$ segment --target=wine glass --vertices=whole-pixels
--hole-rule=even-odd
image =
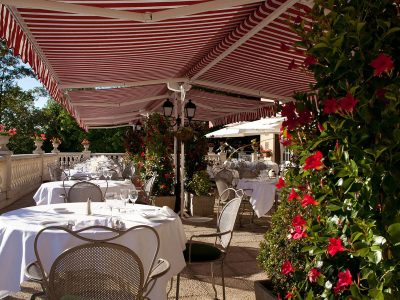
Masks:
[[[137,190],[135,189],[130,189],[129,192],[129,199],[134,205],[136,201],[137,200],[139,195]]]
[[[129,195],[130,193],[128,189],[121,189],[120,194],[120,198],[123,202],[123,204],[125,207],[128,202],[129,200]]]

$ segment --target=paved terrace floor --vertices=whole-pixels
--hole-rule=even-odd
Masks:
[[[256,261],[259,249],[259,244],[263,237],[264,232],[268,229],[269,217],[265,217],[258,219],[255,216],[255,225],[249,225],[249,215],[245,215],[243,221],[243,227],[236,226],[229,252],[226,258],[224,267],[226,288],[226,300],[248,300],[255,299],[254,290],[254,281],[268,278],[266,274],[261,270]],[[186,267],[181,274],[181,283],[179,299],[194,299],[199,300],[214,299],[214,294],[211,283],[210,271],[209,264]],[[5,298],[10,300],[19,299],[29,299],[32,293],[39,291],[40,286],[29,282],[22,283],[22,291]],[[213,222],[200,224],[201,226],[190,224],[184,221],[184,228],[188,238],[193,234],[209,232],[213,230],[214,218]],[[0,210],[0,214],[11,210],[34,205],[33,194],[29,194],[20,199],[12,205]],[[216,264],[216,280],[219,299],[222,299],[222,289],[219,270],[219,266]],[[174,278],[173,286],[169,294],[168,299],[175,299],[175,288],[176,278]]]

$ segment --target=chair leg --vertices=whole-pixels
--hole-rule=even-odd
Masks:
[[[180,299],[179,298],[179,289],[180,277],[180,273],[178,273],[177,278],[176,293],[176,300]]]
[[[215,294],[215,298],[213,299],[218,299],[217,295],[217,291],[215,285],[214,269],[213,266],[215,264],[211,263],[211,270],[212,282],[212,286]]]
[[[37,298],[35,297],[43,296],[47,293],[44,292],[37,292],[39,293],[35,293],[31,295],[30,300],[34,300]]]
[[[170,286],[167,292],[167,297],[168,297],[172,289],[173,285],[173,277],[171,277]]]
[[[224,272],[224,262],[222,259],[221,264],[221,276],[222,280],[223,296],[223,300],[225,300],[226,295],[225,294],[225,287]]]

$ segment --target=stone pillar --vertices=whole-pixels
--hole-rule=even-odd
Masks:
[[[0,208],[7,206],[9,201],[6,201],[10,198],[11,182],[11,157],[13,153],[12,151],[0,151]]]
[[[85,151],[82,151],[83,159],[85,160],[89,159],[91,155],[91,151],[87,150],[83,150]]]

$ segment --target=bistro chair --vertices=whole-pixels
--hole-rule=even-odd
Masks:
[[[232,182],[234,177],[232,172],[230,170],[226,169],[222,169],[222,170],[215,174],[215,181],[218,193],[219,201],[220,202],[225,203],[235,197],[235,192],[231,190],[228,191],[230,192],[224,193],[228,188],[232,188]]]
[[[74,231],[64,227],[53,226],[42,229],[36,236],[34,244],[37,261],[32,264],[39,273],[40,281],[47,299],[51,300],[68,299],[93,299],[100,300],[104,299],[133,300],[149,299],[148,295],[159,277],[163,276],[170,268],[169,262],[164,259],[156,259],[159,251],[160,240],[156,231],[151,227],[144,225],[138,225],[124,231],[104,226],[93,226]],[[41,237],[51,230],[64,231],[59,234],[71,234],[71,240],[75,240],[78,245],[66,250],[59,255],[52,264],[48,274],[44,269],[41,250],[45,248],[45,241],[41,245]],[[114,241],[129,233],[129,239],[134,241],[135,235],[138,231],[144,232],[150,241],[154,242],[154,247],[150,248],[151,254],[145,264],[134,251],[123,245],[117,243]],[[88,237],[88,230],[94,231],[98,230],[107,233],[107,238],[93,239]],[[144,271],[144,265],[149,265],[149,271]]]
[[[86,202],[89,197],[94,202],[102,202],[104,199],[103,194],[99,186],[91,182],[85,181],[80,181],[71,186],[71,187],[68,192],[66,199],[67,204],[68,203],[79,202]]]
[[[50,163],[46,166],[48,166],[49,176],[50,174],[50,180],[53,181],[60,181],[62,178],[63,170],[61,169],[61,165],[58,163]]]
[[[142,189],[138,189],[138,191],[141,196],[136,203],[141,204],[149,204],[154,205],[153,199],[153,195],[152,194],[155,181],[157,177],[157,174],[153,174],[144,184]]]
[[[232,238],[234,227],[242,199],[241,197],[235,197],[227,203],[224,206],[218,218],[217,222],[216,233],[193,235],[190,239],[186,246],[184,253],[185,260],[188,265],[193,264],[210,263],[211,269],[212,284],[215,295],[215,299],[217,299],[217,291],[215,287],[214,272],[214,263],[220,263],[223,292],[223,299],[225,299],[224,263],[225,258]],[[209,238],[211,237],[215,237],[214,245],[193,240],[203,238]],[[176,299],[179,299],[179,292],[180,274],[177,275],[176,295]]]

